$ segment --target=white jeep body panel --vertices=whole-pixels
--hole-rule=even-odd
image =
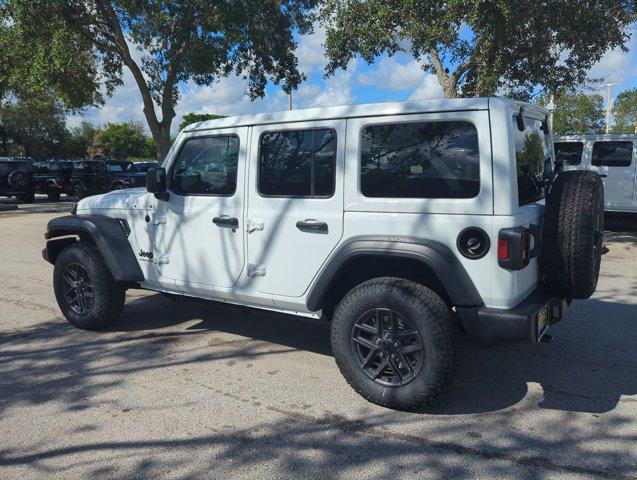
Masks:
[[[621,134],[600,134],[598,135],[572,135],[555,137],[555,143],[577,143],[582,145],[582,153],[577,165],[564,164],[564,170],[589,170],[597,172],[602,178],[604,185],[605,211],[616,212],[637,213],[637,135]],[[596,143],[604,144],[608,142],[627,142],[632,143],[632,158],[623,165],[593,165],[593,150]]]
[[[179,195],[169,190],[169,200],[161,200],[142,190],[124,190],[85,199],[78,203],[77,214],[92,213],[126,219],[131,229],[129,238],[145,278],[141,286],[148,289],[318,317],[322,312],[311,312],[306,305],[308,293],[322,270],[344,242],[359,235],[378,235],[416,237],[439,242],[451,249],[470,277],[487,307],[512,308],[538,287],[540,275],[537,257],[523,270],[511,271],[500,268],[497,256],[498,233],[502,228],[540,226],[544,208],[543,200],[519,206],[516,172],[513,117],[523,107],[525,116],[544,121],[548,112],[538,107],[513,101],[490,99],[439,100],[321,108],[227,118],[189,125],[177,138],[163,165],[169,171],[186,141],[193,138],[229,134],[238,136],[240,145],[235,193],[228,195]],[[360,193],[361,131],[366,125],[433,120],[470,122],[477,130],[479,150],[480,190],[474,198],[369,198]],[[264,131],[329,128],[336,131],[336,169],[334,194],[327,198],[272,197],[261,195],[258,190],[259,152],[260,138]],[[492,248],[482,259],[470,260],[461,255],[455,245],[459,234],[467,226],[481,227],[488,234]],[[330,227],[324,232],[305,232],[296,227],[299,221],[325,222]],[[221,228],[213,223],[213,217],[237,217],[239,228]]]

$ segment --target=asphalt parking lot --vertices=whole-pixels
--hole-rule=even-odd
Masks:
[[[426,410],[418,413],[396,412],[371,405],[355,394],[341,376],[330,353],[328,325],[316,321],[213,304],[175,303],[157,294],[131,290],[121,321],[107,332],[84,332],[67,325],[56,306],[51,285],[52,267],[42,260],[43,233],[47,220],[71,209],[71,202],[48,203],[40,196],[35,204],[0,213],[0,478],[306,478],[591,478],[637,478],[637,218],[617,217],[609,219],[599,289],[591,300],[574,302],[566,320],[552,328],[552,343],[484,349],[465,341],[463,361],[452,387]]]

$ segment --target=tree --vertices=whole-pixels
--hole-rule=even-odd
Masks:
[[[109,64],[108,58],[101,59],[96,56],[93,44],[84,37],[76,35],[66,28],[66,22],[56,14],[65,2],[39,2],[0,0],[0,101],[10,96],[23,95],[56,96],[68,109],[78,109],[90,105],[97,106],[103,104],[103,97],[99,86],[103,86],[106,93],[111,93],[120,81],[119,77],[121,73],[117,68],[101,68],[100,62]]]
[[[182,116],[183,121],[179,124],[179,131],[183,130],[187,126],[191,124],[209,120],[213,120],[227,117],[223,115],[213,114],[205,114],[189,113]]]
[[[633,89],[622,92],[615,98],[614,117],[614,122],[613,131],[616,133],[626,133],[637,134],[637,88],[633,88]]]
[[[37,26],[50,21],[61,24],[64,32],[91,45],[93,57],[105,79],[118,75],[124,65],[131,71],[143,100],[145,118],[154,140],[158,159],[163,159],[170,146],[170,131],[175,112],[174,108],[180,97],[180,86],[189,81],[202,85],[210,85],[220,78],[234,73],[246,79],[248,93],[252,99],[263,95],[268,78],[288,92],[299,84],[304,78],[296,66],[294,32],[305,33],[312,27],[312,17],[309,13],[317,0],[230,0],[222,2],[205,0],[113,0],[38,0],[7,0],[10,22],[21,25],[33,24]],[[48,42],[41,35],[34,35],[32,42]],[[21,7],[15,16],[15,4]]]
[[[598,94],[588,94],[581,92],[563,92],[555,95],[554,99],[555,107],[553,115],[553,130],[556,135],[583,134],[589,134],[604,133],[605,127],[603,100],[602,96]],[[543,97],[540,103],[544,105],[548,104],[548,95]]]
[[[528,95],[540,89],[551,91],[583,83],[590,68],[607,50],[617,47],[624,49],[629,37],[629,26],[635,19],[635,2],[626,0],[584,0],[577,2],[566,0],[533,1],[529,0],[496,0],[488,1],[450,0],[446,2],[428,2],[417,0],[325,0],[321,15],[327,30],[326,53],[328,58],[327,73],[332,74],[337,68],[346,68],[349,61],[359,55],[369,64],[382,54],[391,56],[404,50],[423,63],[425,70],[435,73],[447,99],[462,96],[485,96],[508,91],[518,95]]]
[[[65,150],[64,157],[75,159],[78,158],[88,158],[88,152],[93,143],[97,130],[92,124],[86,121],[82,121],[79,126],[72,128],[69,132],[69,136]]]
[[[19,97],[4,101],[0,106],[0,148],[4,154],[10,154],[30,156],[39,159],[60,155],[64,151],[68,135],[66,128],[66,111],[59,99],[53,95],[42,93],[38,95],[30,95],[24,98]]]
[[[145,134],[142,122],[127,122],[125,123],[108,123],[98,134],[100,143],[103,148],[103,154],[108,158],[116,159],[147,158],[152,157],[154,152],[154,145]]]

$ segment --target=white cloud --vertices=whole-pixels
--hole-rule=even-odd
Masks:
[[[624,52],[619,48],[614,49],[606,53],[599,62],[592,67],[588,75],[590,79],[602,79],[608,82],[627,82],[632,81],[637,74],[637,30],[633,29],[631,39],[627,45],[628,51]]]
[[[416,88],[422,81],[423,77],[427,75],[422,68],[423,64],[421,61],[413,59],[405,61],[405,55],[398,55],[391,57],[386,57],[381,60],[376,68],[370,72],[358,75],[358,81],[362,84],[368,86],[376,86],[382,88],[388,88],[392,90],[403,90]]]
[[[426,75],[421,81],[419,85],[409,97],[410,100],[418,100],[437,99],[444,98],[444,93],[435,75],[431,74],[425,74]]]
[[[296,55],[299,65],[299,70],[304,73],[309,77],[316,70],[323,71],[327,61],[325,53],[324,43],[326,39],[326,34],[325,29],[319,26],[317,21],[314,26],[314,32],[307,35],[303,35],[298,38],[298,46],[296,50]]]

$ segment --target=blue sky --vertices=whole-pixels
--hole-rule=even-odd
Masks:
[[[300,68],[308,78],[292,96],[295,108],[417,99],[443,98],[442,91],[434,75],[423,72],[420,63],[407,55],[397,55],[391,58],[381,57],[371,65],[359,60],[351,61],[347,69],[325,79],[323,75],[325,63],[323,44],[326,34],[319,28],[313,34],[300,37],[297,53]],[[184,85],[182,99],[176,108],[177,116],[173,123],[173,133],[176,133],[182,115],[189,112],[234,115],[287,109],[287,97],[278,87],[271,85],[267,86],[265,98],[251,102],[246,93],[245,80],[232,76],[209,86]],[[84,119],[98,126],[108,122],[140,120],[146,124],[142,111],[142,101],[130,72],[125,70],[124,83],[101,109],[92,108],[70,118],[69,125],[75,125]],[[623,90],[637,87],[637,36],[634,31],[626,53],[618,49],[608,52],[589,72],[590,78],[604,78],[608,81],[618,81],[622,84],[613,88],[613,97]]]

